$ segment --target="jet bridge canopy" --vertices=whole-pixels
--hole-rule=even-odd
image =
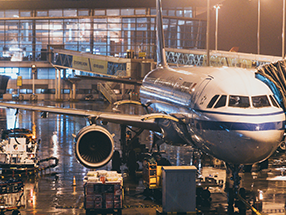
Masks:
[[[257,78],[267,84],[272,91],[276,99],[285,112],[286,112],[286,61],[284,60],[279,60],[279,61],[272,63],[263,65],[258,68],[256,74],[256,78]]]

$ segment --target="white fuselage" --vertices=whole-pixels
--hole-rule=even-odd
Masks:
[[[274,98],[271,90],[262,82],[255,78],[255,71],[239,68],[229,68],[223,67],[219,68],[209,67],[185,67],[177,68],[161,67],[150,72],[144,79],[140,92],[140,96],[142,104],[149,104],[150,109],[154,112],[161,112],[178,116],[184,119],[185,125],[185,129],[173,122],[168,123],[173,125],[173,131],[179,134],[178,136],[183,137],[185,143],[193,143],[200,149],[228,163],[237,164],[252,164],[266,159],[275,151],[281,142],[284,134],[285,126],[285,115],[282,109]],[[176,144],[176,139],[173,139],[169,142]],[[169,134],[170,138],[175,135]],[[160,121],[161,124],[167,123]]]

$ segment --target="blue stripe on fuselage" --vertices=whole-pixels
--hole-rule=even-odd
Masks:
[[[286,114],[282,111],[272,113],[258,114],[248,114],[242,113],[244,114],[240,113],[226,112],[211,111],[196,109],[193,110],[196,112],[198,112],[212,114],[224,115],[241,116],[271,116],[273,115]]]
[[[236,130],[253,131],[257,131],[276,130],[284,130],[285,128],[285,121],[276,122],[256,123],[252,123],[232,122],[211,121],[196,120],[195,121],[195,125],[197,129],[208,130]]]
[[[197,129],[210,130],[234,130],[255,131],[276,130],[284,130],[285,128],[285,121],[272,122],[258,123],[235,122],[214,121],[206,120],[205,120],[195,120],[195,124]],[[239,113],[227,112],[209,111],[196,109],[195,112],[199,112],[203,113],[219,115],[238,116],[243,116],[247,117],[251,116],[255,117],[259,116],[272,116],[281,114],[285,114],[284,113],[283,111],[275,112],[264,114],[243,114]]]

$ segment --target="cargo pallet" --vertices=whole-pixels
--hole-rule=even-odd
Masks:
[[[105,182],[104,184],[97,182],[87,182],[84,186],[84,204],[86,212],[86,215],[101,214],[116,214],[121,215],[122,213],[122,186],[120,183],[110,182]]]

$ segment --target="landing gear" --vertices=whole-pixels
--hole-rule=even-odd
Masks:
[[[153,140],[152,145],[149,151],[151,153],[152,153],[154,148],[157,148],[158,153],[160,150],[160,145],[165,142],[163,140],[158,138],[154,132],[152,132],[153,138]]]
[[[197,174],[200,176],[202,172],[202,152],[194,148],[193,147],[192,154],[190,162],[190,165],[192,165],[196,167],[197,169]]]
[[[133,166],[137,164],[137,161],[141,161],[142,160],[142,156],[146,151],[146,147],[144,144],[140,144],[139,139],[140,134],[144,131],[144,129],[140,129],[136,130],[129,127],[125,125],[120,125],[121,131],[121,135],[120,140],[122,152],[122,161],[123,163],[127,163],[127,166],[129,166],[128,164],[130,160],[134,160],[131,162],[134,163],[130,166]],[[131,159],[131,154],[132,156],[133,159]]]
[[[235,192],[236,193],[237,193],[239,186],[241,178],[239,175],[239,173],[242,167],[242,165],[226,165],[231,169],[232,175],[231,179],[233,182],[233,189]]]
[[[120,144],[121,142],[122,153],[123,161],[126,161],[129,152],[133,149],[140,148],[141,151],[143,146],[139,143],[139,137],[144,130],[145,129],[141,129],[137,130],[133,129],[132,128],[125,125],[120,125],[121,131]],[[131,133],[131,132],[134,134],[133,136]]]
[[[12,214],[13,215],[20,215],[21,214],[19,210],[18,211],[17,209],[13,211]]]
[[[227,164],[227,171],[231,171],[232,175],[231,179],[233,183],[232,188],[230,183],[229,181],[226,185],[226,190],[228,198],[228,215],[233,215],[234,213],[234,209],[235,205],[239,210],[239,214],[243,215],[247,214],[246,213],[245,205],[238,199],[238,195],[239,195],[243,198],[245,198],[245,191],[242,187],[239,191],[239,187],[241,178],[239,175],[240,169],[244,166],[240,165],[233,165]]]

